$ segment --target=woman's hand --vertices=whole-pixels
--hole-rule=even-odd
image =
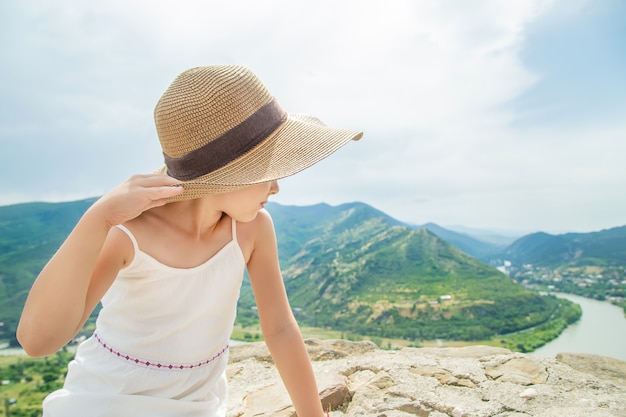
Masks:
[[[143,212],[152,208],[166,204],[168,198],[181,194],[184,190],[180,181],[166,175],[160,174],[150,174],[146,175],[134,175],[104,195],[93,205],[92,209],[96,210],[100,210],[107,224],[112,226],[124,223],[137,217]]]

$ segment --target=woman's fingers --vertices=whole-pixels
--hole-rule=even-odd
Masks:
[[[178,184],[174,185],[155,187],[151,190],[153,194],[150,198],[152,202],[148,208],[151,208],[159,206],[164,205],[168,202],[168,198],[178,195],[183,193],[184,189],[182,185]]]
[[[184,190],[181,182],[164,174],[149,174],[147,175],[134,175],[124,182],[103,196],[98,202],[102,210],[108,224],[113,225],[120,224],[130,220],[138,216],[143,212],[151,208],[166,204],[168,198],[181,194]]]
[[[147,196],[150,201],[146,209],[166,204],[168,198],[181,194],[184,190],[181,182],[175,179],[166,175],[158,174],[151,174],[147,175],[141,175],[130,179],[135,181],[137,186],[145,190]]]

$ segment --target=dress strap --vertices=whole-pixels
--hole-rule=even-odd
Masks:
[[[236,224],[236,220],[233,218],[231,218],[232,224],[232,240],[237,243],[238,243],[237,241]]]
[[[132,243],[136,254],[139,250],[138,243],[137,243],[136,239],[130,230],[125,226],[121,224],[117,224],[119,225],[114,226],[121,230],[128,236]]]

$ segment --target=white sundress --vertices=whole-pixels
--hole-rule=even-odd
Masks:
[[[75,358],[70,364],[63,388],[48,395],[43,403],[43,417],[222,417],[226,415],[227,397],[227,384],[225,370],[228,360],[228,345],[236,313],[236,307],[245,266],[245,261],[236,237],[236,222],[232,219],[232,239],[218,253],[201,265],[186,269],[170,267],[161,263],[141,250],[131,232],[123,226],[117,226],[128,235],[134,246],[134,257],[131,263],[122,270],[102,300],[102,307],[96,323],[96,332],[78,347]]]

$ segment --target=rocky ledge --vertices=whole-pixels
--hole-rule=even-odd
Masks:
[[[307,345],[316,375],[324,408],[329,409],[332,417],[374,416],[379,417],[580,417],[626,417],[626,362],[596,355],[561,353],[554,358],[538,357],[512,352],[506,349],[483,346],[475,346],[460,348],[407,348],[400,350],[380,350],[372,342],[350,342],[342,340],[306,340]],[[264,343],[260,342],[231,347],[228,371],[230,396],[228,417],[295,417],[295,413]]]

